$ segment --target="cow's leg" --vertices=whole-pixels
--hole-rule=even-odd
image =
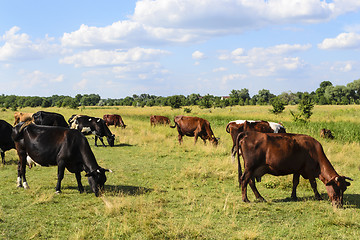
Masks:
[[[293,187],[291,197],[295,202],[297,199],[297,197],[296,190],[299,183],[300,174],[294,174],[293,177]]]
[[[315,178],[309,178],[309,181],[314,192],[315,196],[316,199],[318,200],[322,200],[322,198],[319,193],[317,189],[317,185],[316,180]]]
[[[257,189],[255,185],[255,179],[253,178],[251,178],[249,182],[249,184],[256,198],[260,201],[266,201],[260,194]]]
[[[179,144],[182,144],[183,141],[181,133],[180,135],[179,133],[178,138]]]
[[[200,137],[203,141],[205,145],[206,143],[206,138],[200,135]],[[210,140],[209,139],[209,141],[210,141]]]
[[[107,146],[104,144],[103,137],[99,137],[101,136],[98,137],[101,142],[104,148],[105,147]],[[96,138],[98,136],[95,136],[95,140]]]
[[[194,144],[196,144],[198,137],[198,133],[196,131],[194,134]]]
[[[95,134],[95,145],[97,148],[97,140],[98,138]]]
[[[80,193],[83,193],[84,192],[84,188],[81,182],[81,176],[80,172],[76,172],[75,174],[78,186],[78,189]]]
[[[2,164],[5,165],[5,153],[1,150],[3,149],[0,149],[2,161]]]
[[[25,189],[29,189],[29,186],[26,179],[26,152],[24,156],[24,154],[17,154],[19,155],[18,168],[17,186],[18,187],[24,187]]]
[[[56,187],[55,191],[56,189],[56,193],[61,193],[61,182],[64,177],[64,174],[65,168],[64,164],[58,164],[58,178]]]
[[[249,183],[250,179],[251,173],[245,170],[242,176],[241,177],[241,182],[242,198],[243,202],[251,202],[248,200],[247,193],[247,184]]]

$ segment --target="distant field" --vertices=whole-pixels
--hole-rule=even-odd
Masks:
[[[0,239],[359,239],[360,223],[360,105],[346,106],[315,106],[313,115],[308,124],[293,123],[289,110],[297,111],[296,106],[288,106],[283,114],[277,115],[269,113],[270,106],[249,106],[220,109],[200,109],[193,106],[191,114],[185,114],[182,109],[172,110],[167,107],[88,107],[77,110],[58,108],[26,108],[18,111],[33,112],[40,110],[62,113],[66,120],[73,114],[77,113],[100,117],[104,114],[120,114],[127,125],[126,129],[109,127],[116,137],[115,147],[95,147],[93,137],[88,138],[90,144],[100,166],[113,170],[108,176],[103,196],[96,198],[90,189],[84,173],[82,173],[86,193],[78,194],[75,176],[66,171],[62,186],[62,194],[54,194],[57,177],[57,167],[35,167],[26,171],[30,190],[16,188],[17,164],[18,158],[14,149],[6,153],[6,166],[0,165],[1,186],[0,191]],[[290,201],[292,182],[292,176],[278,177],[265,175],[257,187],[267,202],[256,202],[252,190],[247,190],[251,203],[243,203],[237,180],[237,165],[231,162],[230,151],[232,144],[231,136],[224,129],[228,122],[235,119],[266,120],[283,123],[288,132],[309,134],[321,142],[328,158],[340,175],[345,175],[354,179],[344,196],[345,209],[334,209],[328,199],[323,183],[318,180],[318,190],[325,200],[319,201],[315,200],[310,184],[302,178],[298,188],[299,202]],[[220,137],[220,143],[218,147],[203,144],[201,140],[194,146],[192,138],[184,137],[184,144],[180,146],[177,140],[177,131],[168,127],[150,127],[149,116],[154,114],[167,116],[171,119],[179,114],[203,117],[209,120],[216,137]],[[334,140],[319,139],[320,128],[330,128],[335,136]],[[7,110],[0,113],[0,119],[13,123],[13,111]]]

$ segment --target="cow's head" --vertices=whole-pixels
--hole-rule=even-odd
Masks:
[[[95,194],[95,196],[99,196],[99,191],[101,191],[104,189],[104,185],[107,179],[105,173],[110,171],[112,170],[102,168],[98,168],[98,169],[92,172],[86,174],[85,176],[88,177],[88,181],[90,186],[92,190]]]
[[[342,207],[343,205],[343,194],[347,188],[349,185],[350,187],[350,182],[345,181],[348,180],[352,181],[352,179],[344,176],[336,176],[326,183],[326,188],[330,199],[333,205],[334,206],[338,207]]]
[[[111,136],[107,136],[108,145],[109,144],[112,148],[114,146],[115,136],[113,133]]]
[[[217,137],[213,136],[210,141],[213,145],[217,146],[220,139],[221,138],[215,138]]]

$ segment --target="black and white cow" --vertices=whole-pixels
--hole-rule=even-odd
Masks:
[[[69,127],[63,115],[62,115],[58,113],[41,111],[35,112],[32,116],[34,123],[38,125],[56,126],[65,127]]]
[[[106,136],[109,145],[114,147],[115,136],[111,132],[105,123],[106,122],[102,119],[83,115],[84,116],[78,116],[72,124],[71,127],[78,130],[85,135],[94,134],[95,136],[95,146],[97,146],[97,139],[99,138],[102,143],[102,144],[105,148],[106,146],[103,141],[102,137]]]
[[[19,187],[29,188],[25,177],[26,169],[27,156],[30,156],[38,165],[45,166],[58,166],[58,178],[56,188],[56,192],[61,193],[61,182],[64,176],[65,167],[70,172],[75,174],[78,185],[78,189],[81,194],[84,190],[81,180],[81,172],[85,170],[90,187],[97,197],[100,190],[104,188],[104,184],[107,178],[104,172],[110,171],[99,166],[86,138],[80,132],[76,130],[61,127],[45,126],[38,125],[21,122],[13,128],[12,137],[14,141],[19,158],[17,183]]]
[[[7,122],[3,120],[0,120],[0,151],[3,165],[4,163],[5,165],[5,152],[11,149],[15,149],[15,145],[13,139],[11,138],[12,130],[12,125]]]

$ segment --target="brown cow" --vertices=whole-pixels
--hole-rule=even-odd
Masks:
[[[174,118],[174,121],[175,125],[169,127],[173,128],[177,127],[178,133],[179,133],[178,138],[179,143],[181,144],[183,140],[181,139],[185,135],[191,137],[195,137],[194,143],[198,142],[196,141],[199,136],[206,144],[206,140],[208,140],[215,145],[219,144],[218,143],[218,138],[216,138],[210,126],[210,123],[206,120],[198,117],[194,117],[186,116],[179,115]]]
[[[242,192],[242,198],[244,202],[249,202],[247,195],[247,184],[249,184],[258,200],[265,201],[256,188],[255,183],[255,179],[267,174],[278,176],[293,174],[293,187],[291,196],[293,200],[297,200],[296,191],[300,175],[304,178],[309,180],[312,188],[315,194],[315,198],[320,200],[321,197],[317,190],[316,179],[317,177],[325,184],[329,198],[334,206],[342,207],[343,203],[343,193],[351,183],[344,180],[353,180],[347,177],[339,175],[335,170],[327,158],[320,143],[312,137],[306,135],[283,133],[262,133],[253,131],[240,133],[237,140],[237,147],[240,150],[244,160],[244,172],[241,176],[241,167],[238,155],[238,177]]]
[[[334,135],[333,137],[331,130],[323,128],[323,129],[320,130],[320,137],[325,138],[334,139]]]
[[[169,125],[170,123],[170,119],[168,117],[156,115],[152,115],[151,117],[150,115],[150,122],[151,126],[154,126],[160,124],[165,125]]]
[[[20,122],[32,121],[32,117],[33,113],[28,113],[16,112],[14,113],[15,123],[14,121],[14,126],[16,125]]]
[[[279,123],[270,122],[266,121],[262,121],[242,120],[238,120],[234,121],[230,121],[226,127],[226,132],[230,133],[231,136],[233,141],[233,145],[232,147],[231,154],[233,162],[235,161],[236,152],[235,149],[236,143],[236,139],[238,135],[240,132],[249,131],[255,131],[267,133],[285,133],[286,131],[284,127]]]
[[[105,122],[107,126],[111,125],[115,125],[113,126],[118,127],[116,126],[120,127],[125,128],[126,126],[123,121],[121,116],[116,114],[111,115],[109,114],[105,114],[107,115],[103,115],[103,119]]]

